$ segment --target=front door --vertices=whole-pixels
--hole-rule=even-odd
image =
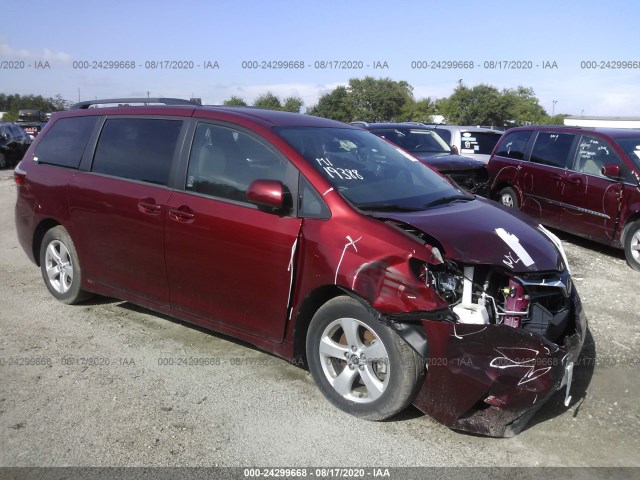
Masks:
[[[580,140],[573,169],[566,174],[563,198],[562,224],[564,230],[606,241],[611,241],[616,228],[622,191],[622,182],[618,179],[607,178],[602,173],[602,166],[611,164],[619,166],[621,175],[624,176],[626,168],[611,145],[601,138],[589,135],[583,135]]]
[[[172,308],[276,342],[283,340],[293,273],[292,259],[301,224],[292,207],[288,212],[271,213],[260,210],[246,201],[246,191],[251,182],[258,179],[279,180],[294,193],[297,173],[287,160],[265,141],[237,128],[201,122],[196,129],[183,191],[174,191],[168,203],[165,224],[166,257]]]

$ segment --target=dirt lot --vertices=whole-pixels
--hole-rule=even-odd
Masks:
[[[31,264],[16,241],[13,216],[15,192],[10,171],[0,171],[0,279],[0,466],[480,466],[640,466],[640,301],[637,296],[640,274],[628,268],[621,253],[561,233],[590,324],[591,333],[583,362],[574,375],[573,403],[564,409],[562,391],[538,413],[525,431],[511,439],[494,439],[453,432],[412,408],[398,418],[378,423],[358,420],[333,408],[320,394],[307,371],[231,339],[203,331],[121,301],[99,298],[82,306],[66,306],[55,301],[46,290],[37,267]],[[209,365],[176,366],[180,358],[210,358]]]

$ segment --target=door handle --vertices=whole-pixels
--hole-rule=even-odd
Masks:
[[[169,209],[169,216],[172,220],[180,222],[188,222],[192,221],[195,217],[195,213],[188,207],[183,205],[177,208],[173,208]]]
[[[156,204],[154,199],[150,198],[139,200],[138,205],[138,210],[143,213],[153,215],[158,215],[162,209],[162,205]]]
[[[567,182],[578,185],[582,183],[582,181],[580,177],[567,177],[566,180]]]

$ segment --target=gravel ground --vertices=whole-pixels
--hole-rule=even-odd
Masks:
[[[389,421],[374,423],[356,419],[335,409],[320,394],[307,371],[228,337],[207,332],[121,301],[101,297],[85,305],[67,306],[53,300],[44,286],[38,268],[30,263],[17,242],[13,217],[15,193],[11,171],[0,171],[0,241],[5,247],[0,252],[0,385],[0,466],[486,466],[640,466],[640,371],[638,363],[640,339],[639,273],[628,268],[621,252],[560,233],[589,319],[591,333],[584,351],[587,358],[574,374],[573,405],[564,409],[562,391],[540,410],[523,433],[511,439],[493,439],[451,431],[413,408]],[[180,366],[163,364],[188,357],[213,359],[213,365]],[[51,365],[18,365],[8,363],[14,358],[40,358]],[[74,365],[81,358],[108,359],[110,365]]]

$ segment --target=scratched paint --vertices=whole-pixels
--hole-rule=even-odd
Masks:
[[[494,349],[501,355],[490,361],[490,366],[498,369],[519,368],[527,369],[518,383],[518,386],[528,383],[539,378],[551,370],[551,367],[536,368],[538,361],[539,351],[527,348],[511,347],[498,347]],[[526,352],[535,354],[534,358],[523,360],[516,356],[512,358],[506,352],[508,351],[514,352],[517,356],[517,351],[526,356]]]
[[[344,246],[340,259],[337,265],[335,273],[334,284],[337,284],[337,280],[339,272],[340,267],[344,258],[346,252],[349,247],[352,247],[357,253],[356,243],[361,240],[362,236],[355,240],[353,240],[351,236],[347,235],[346,237],[347,241]]]
[[[518,237],[507,232],[502,228],[496,228],[495,231],[498,236],[514,251],[504,257],[503,262],[511,268],[517,263],[522,262],[527,268],[535,263],[524,247],[521,245]],[[512,257],[515,254],[517,258]]]

